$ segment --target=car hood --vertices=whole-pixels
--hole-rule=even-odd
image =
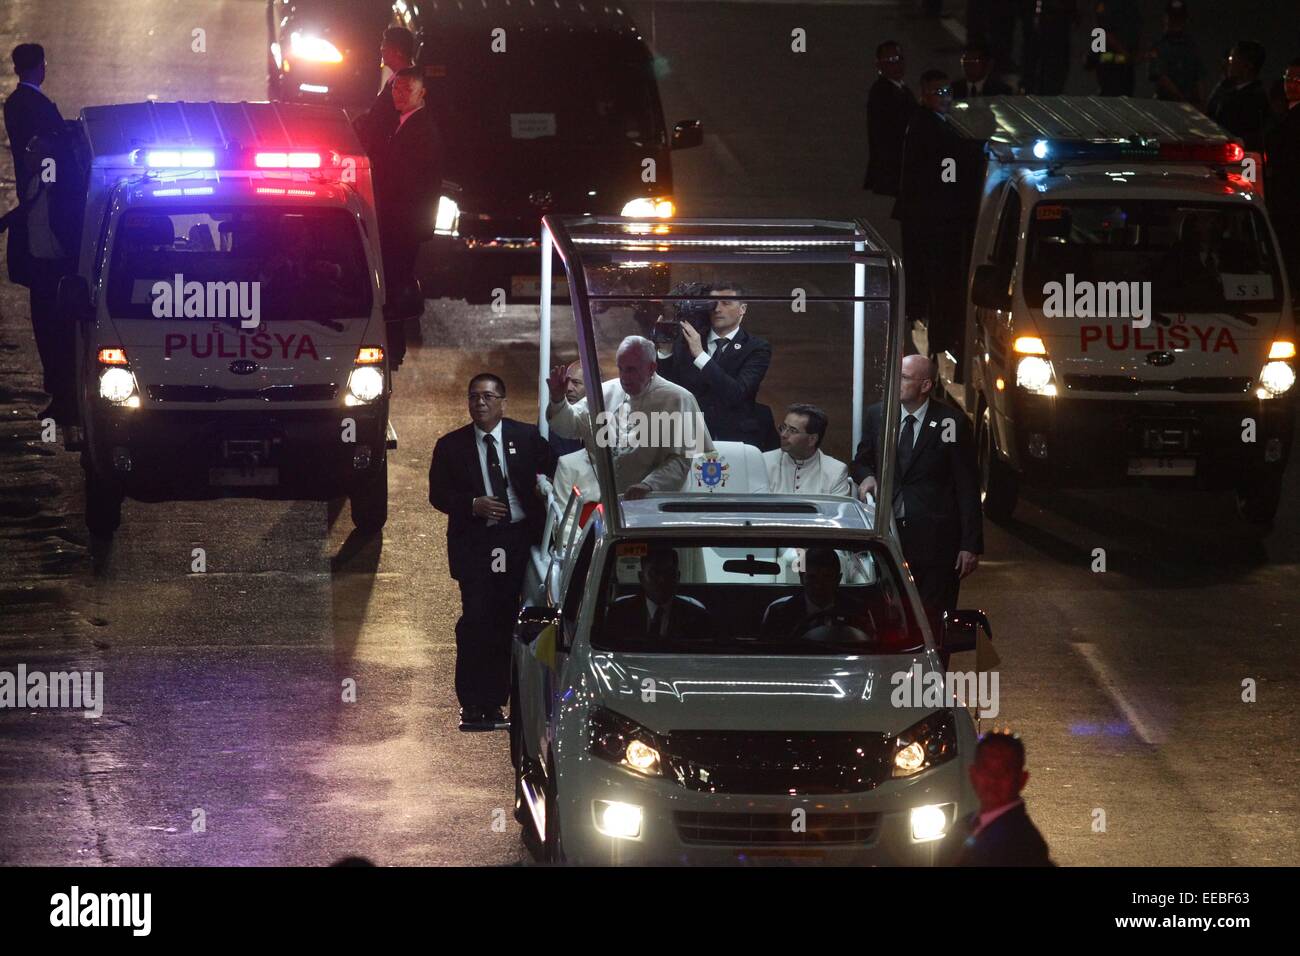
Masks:
[[[885,734],[899,733],[936,709],[917,700],[903,700],[895,688],[903,683],[901,675],[924,682],[928,673],[942,673],[932,652],[870,656],[729,656],[620,653],[592,653],[590,668],[601,704],[659,733],[683,729],[821,731],[863,731]]]

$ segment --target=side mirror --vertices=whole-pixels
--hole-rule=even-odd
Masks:
[[[514,639],[525,645],[530,645],[548,626],[560,627],[560,613],[558,608],[546,607],[526,606],[520,610],[514,631]]]
[[[1009,279],[1000,266],[989,264],[976,267],[971,290],[971,300],[978,307],[997,309],[1005,309],[1010,305],[1010,298],[1007,291]]]
[[[60,315],[69,316],[76,321],[88,321],[93,318],[88,285],[85,279],[78,275],[66,275],[61,278],[57,287],[56,308]]]
[[[696,147],[701,145],[703,141],[702,122],[694,119],[677,122],[674,127],[670,146],[671,150],[678,150]]]
[[[942,642],[941,649],[948,654],[976,650],[978,632],[981,628],[990,641],[993,637],[990,623],[986,615],[980,610],[957,610],[944,612]]]

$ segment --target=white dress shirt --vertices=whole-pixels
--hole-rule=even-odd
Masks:
[[[982,812],[977,816],[975,825],[970,835],[975,836],[979,834],[998,818],[1016,807],[1023,805],[1023,800],[1018,798],[992,810]]]
[[[764,453],[763,457],[767,472],[770,493],[789,494],[832,495],[853,496],[853,487],[846,464],[823,453],[818,449],[808,458],[800,462],[779,448]]]
[[[515,453],[512,445],[508,450],[502,445],[502,425],[499,421],[491,433],[484,432],[475,424],[474,432],[483,481],[484,496],[492,497],[492,487],[489,474],[486,446],[483,440],[486,434],[490,434],[494,441],[503,475],[506,479],[508,501],[510,510],[510,524],[524,520],[525,513],[516,494],[513,482],[509,480],[507,456]],[[501,522],[489,519],[488,524],[492,526]]]

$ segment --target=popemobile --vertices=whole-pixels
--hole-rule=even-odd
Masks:
[[[795,862],[933,864],[950,851],[955,824],[977,808],[967,777],[976,742],[975,701],[908,691],[944,683],[946,661],[990,637],[987,619],[976,610],[951,613],[941,634],[932,633],[901,554],[891,510],[846,497],[769,495],[758,449],[728,442],[707,443],[686,467],[682,488],[631,500],[619,498],[615,442],[603,441],[589,449],[599,492],[584,499],[580,488],[554,489],[544,543],[534,550],[512,652],[510,746],[522,839],[543,860],[591,864]],[[670,272],[675,288],[743,287],[756,332],[773,338],[796,373],[768,386],[763,400],[817,402],[843,425],[835,451],[857,447],[865,406],[884,401],[887,448],[897,445],[899,367],[903,345],[899,261],[866,223],[806,220],[637,222],[624,217],[544,217],[542,231],[541,374],[560,352],[577,351],[586,379],[592,429],[606,412],[599,382],[614,375],[613,356],[645,310],[671,316],[701,303],[659,292],[658,277]],[[881,500],[890,500],[895,464],[883,461]],[[806,292],[797,325],[790,320],[792,287]],[[564,284],[552,276],[553,249],[564,266]],[[645,294],[627,292],[642,275]]]

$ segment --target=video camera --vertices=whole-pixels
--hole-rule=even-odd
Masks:
[[[657,345],[665,345],[676,341],[681,333],[680,321],[688,322],[703,335],[707,335],[715,303],[708,299],[683,298],[665,305],[665,314],[661,314],[654,324],[652,336]],[[711,285],[698,282],[685,282],[674,285],[669,292],[669,296],[680,297],[709,296],[713,290]]]

